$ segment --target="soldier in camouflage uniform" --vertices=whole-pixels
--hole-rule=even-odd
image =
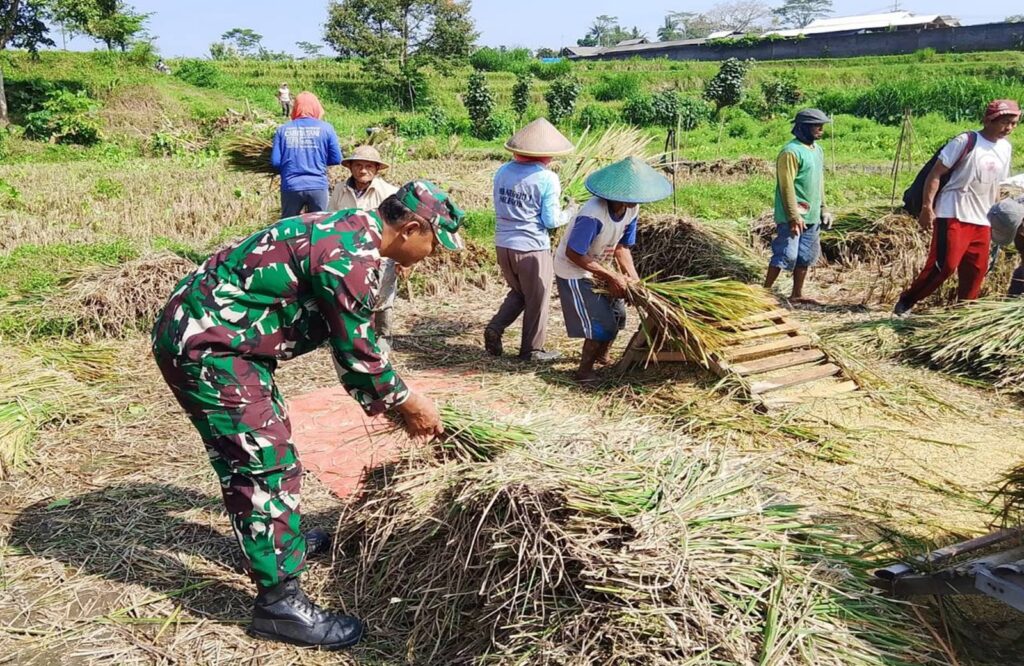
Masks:
[[[429,399],[408,389],[379,348],[371,323],[384,256],[408,267],[428,256],[438,244],[454,251],[463,247],[458,231],[464,213],[430,182],[416,181],[405,185],[373,211],[344,211],[287,218],[215,254],[179,283],[153,329],[153,352],[163,376],[201,436],[222,486],[224,500],[249,573],[259,589],[249,632],[255,636],[332,650],[354,644],[362,636],[362,623],[355,618],[327,612],[310,603],[297,584],[308,548],[300,527],[300,494],[302,467],[293,445],[285,404],[272,378],[278,361],[293,358],[329,343],[344,385],[369,416],[396,409],[412,436],[427,437],[441,433],[439,414]]]

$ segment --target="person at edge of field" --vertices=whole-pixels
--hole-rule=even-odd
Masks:
[[[380,348],[370,325],[373,295],[378,286],[382,256],[411,267],[440,246],[453,251],[464,247],[458,233],[464,214],[435,184],[417,180],[403,186],[373,211],[350,210],[286,218],[218,252],[179,283],[158,318],[152,333],[153,353],[163,377],[201,437],[221,483],[223,499],[248,572],[258,589],[248,630],[254,637],[331,650],[356,644],[364,632],[360,619],[323,610],[308,599],[298,583],[306,557],[328,551],[330,539],[323,530],[301,531],[300,493],[303,469],[294,446],[285,403],[273,379],[277,363],[308,353],[327,343],[343,371],[341,382],[368,415],[397,411],[411,437],[426,438],[443,432],[438,410],[428,397],[408,389]]]
[[[291,116],[292,106],[292,102],[291,93],[288,85],[286,82],[282,82],[277,92],[276,96],[282,111],[282,115],[287,118]]]
[[[380,154],[374,146],[363,145],[356,148],[340,163],[349,170],[352,176],[334,186],[329,203],[329,210],[334,211],[353,209],[374,210],[389,196],[395,193],[398,188],[385,180],[381,174],[391,166],[382,159]],[[380,291],[374,306],[373,327],[379,342],[390,347],[393,324],[393,308],[397,290],[397,279],[399,274],[405,275],[405,269],[389,258],[385,257],[381,261],[381,272]]]
[[[977,133],[975,146],[961,161],[943,188],[939,181],[958,161],[968,145],[969,133],[962,133],[945,145],[925,182],[922,207],[918,222],[923,229],[932,231],[931,244],[925,267],[899,298],[893,309],[894,316],[901,317],[908,315],[914,306],[934,292],[955,271],[958,276],[958,300],[973,300],[979,296],[989,263],[991,230],[988,213],[999,197],[999,183],[1009,177],[1013,149],[1007,139],[1018,123],[1020,112],[1018,104],[1011,100],[995,100],[988,104],[983,119],[983,128]]]
[[[328,167],[340,164],[343,158],[338,138],[332,125],[322,120],[325,111],[316,96],[309,92],[302,92],[296,96],[291,115],[292,120],[280,126],[274,136],[271,160],[271,166],[281,174],[281,216],[285,217],[328,210]]]
[[[989,210],[987,217],[991,225],[991,248],[988,271],[990,272],[994,267],[1001,249],[1013,244],[1018,256],[1019,263],[1012,274],[1007,296],[1024,296],[1024,194],[1014,197],[1009,197],[997,203]]]
[[[526,361],[543,362],[555,360],[561,356],[558,352],[545,349],[554,272],[550,236],[551,231],[566,224],[575,215],[576,206],[572,203],[566,211],[560,210],[561,188],[558,176],[548,168],[552,158],[574,151],[574,145],[545,118],[537,118],[511,137],[504,147],[513,154],[513,159],[500,167],[494,175],[493,198],[496,214],[495,240],[497,261],[509,291],[497,312],[486,326],[484,333],[485,350],[496,357],[503,354],[503,332],[522,314],[523,325],[518,357]]]
[[[593,196],[583,205],[563,236],[556,251],[554,268],[565,324],[569,337],[584,339],[580,364],[574,378],[582,384],[596,382],[595,364],[610,365],[609,349],[626,321],[625,297],[630,281],[639,280],[631,252],[636,240],[640,204],[661,200],[672,194],[672,186],[667,179],[640,159],[631,157],[592,173],[584,183]],[[602,283],[604,293],[595,290],[595,281]],[[613,260],[617,270],[609,265]]]
[[[776,166],[777,175],[774,208],[774,220],[776,224],[776,235],[771,245],[772,255],[764,283],[765,289],[770,289],[784,269],[793,272],[793,283],[790,301],[796,303],[819,304],[813,299],[804,297],[803,291],[808,271],[820,258],[820,228],[831,228],[832,216],[826,209],[824,198],[824,152],[817,142],[824,134],[824,125],[833,122],[824,112],[814,108],[802,110],[796,114],[792,131],[794,138],[784,146],[777,157]]]

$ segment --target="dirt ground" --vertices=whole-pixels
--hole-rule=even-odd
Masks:
[[[125,341],[117,354],[118,377],[106,387],[109,419],[103,424],[55,428],[38,444],[37,463],[0,486],[0,662],[24,664],[104,663],[129,664],[258,664],[395,663],[374,638],[350,654],[329,655],[253,641],[244,634],[252,591],[240,570],[216,483],[198,438],[161,382],[142,335]],[[885,384],[875,392],[859,392],[843,399],[820,400],[774,416],[766,424],[809,423],[828,436],[817,444],[775,432],[771,426],[749,433],[730,427],[730,420],[748,410],[716,389],[716,378],[688,368],[667,368],[637,376],[608,376],[600,389],[581,390],[571,380],[580,342],[566,339],[557,300],[553,304],[550,345],[565,355],[550,366],[527,366],[510,358],[494,359],[483,354],[481,332],[504,293],[493,274],[443,298],[423,292],[399,301],[395,360],[400,369],[441,369],[475,378],[508,409],[584,413],[606,420],[637,409],[636,388],[670,390],[722,447],[771,455],[781,489],[827,516],[862,525],[863,534],[888,536],[906,543],[949,542],[985,531],[995,516],[984,502],[997,476],[1024,454],[1019,436],[1024,414],[1015,398],[959,384],[931,373],[859,353],[857,361]],[[327,353],[323,350],[282,366],[278,377],[285,396],[293,396],[337,383]],[[999,636],[1007,652],[987,652],[988,663],[1013,663],[1019,618],[981,603],[982,626],[962,620],[955,628]],[[307,475],[304,499],[305,525],[334,528],[342,506],[313,475]],[[360,608],[346,606],[345,581],[331,577],[329,562],[312,562],[304,584],[313,597],[358,614]],[[827,339],[835,325],[882,316],[861,307],[797,311],[793,315]],[[506,348],[517,346],[519,329],[507,331]]]

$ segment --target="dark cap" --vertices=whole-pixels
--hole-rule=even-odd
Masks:
[[[799,111],[795,116],[794,124],[822,125],[832,122],[832,119],[819,109],[811,108]]]

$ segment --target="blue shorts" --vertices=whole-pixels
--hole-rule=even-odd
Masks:
[[[603,342],[613,341],[620,330],[624,329],[626,322],[626,311],[625,302],[621,299],[613,299],[606,294],[598,294],[593,291],[593,281],[586,279],[566,279],[558,277],[557,282],[560,301],[567,332],[570,338],[582,338]]]
[[[777,223],[777,233],[771,244],[772,254],[770,266],[791,270],[795,267],[808,267],[814,265],[820,257],[820,225],[816,224],[806,227],[803,233],[795,236],[790,233],[790,225],[786,223]]]

